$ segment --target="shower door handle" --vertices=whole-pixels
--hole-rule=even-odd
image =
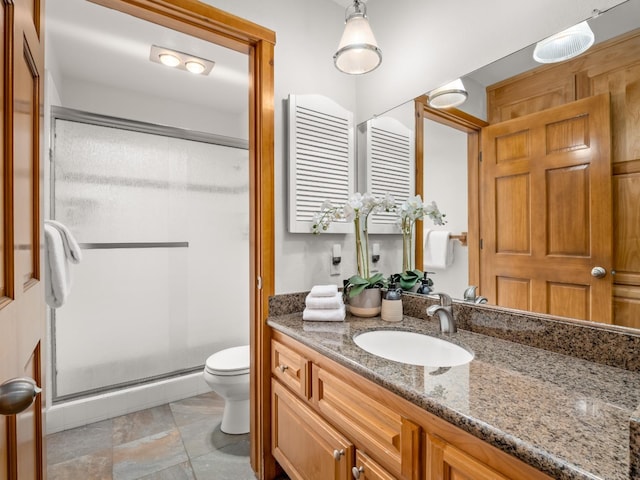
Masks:
[[[27,409],[33,402],[35,398],[42,390],[38,387],[33,379],[24,377],[11,379],[0,385],[0,415],[15,415]]]

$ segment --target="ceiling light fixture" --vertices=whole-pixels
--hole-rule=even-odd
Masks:
[[[149,59],[154,62],[178,69],[201,75],[208,75],[211,71],[214,65],[213,61],[198,57],[185,53],[152,44],[150,52]]]
[[[180,59],[174,55],[169,53],[164,53],[159,55],[160,62],[164,65],[171,67],[175,67],[179,65],[180,63]]]
[[[368,21],[366,13],[366,5],[360,0],[354,0],[353,5],[347,7],[345,15],[345,28],[338,47],[337,51],[333,57],[336,68],[345,73],[354,75],[367,73],[373,70],[379,66],[382,60],[382,52],[378,46]]]
[[[194,74],[200,74],[205,70],[205,66],[201,63],[200,62],[191,60],[192,61],[187,61],[185,64],[186,69],[190,72]]]
[[[533,55],[534,60],[540,63],[554,63],[567,60],[577,56],[584,52],[594,44],[595,38],[593,33],[586,20],[580,23],[547,38],[537,43]]]
[[[441,109],[457,107],[466,101],[468,94],[461,79],[457,79],[443,86],[437,88],[428,93],[428,105],[433,108]]]

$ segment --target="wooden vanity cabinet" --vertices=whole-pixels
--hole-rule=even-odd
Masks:
[[[272,454],[293,480],[329,480],[333,479],[384,480],[396,479],[407,480],[553,480],[549,476],[432,414],[279,332],[274,330],[272,338]]]
[[[272,441],[274,457],[293,480],[349,480],[353,466],[354,446],[351,442],[332,427],[277,381],[272,380]]]

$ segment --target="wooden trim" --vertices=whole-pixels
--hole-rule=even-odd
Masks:
[[[223,11],[214,7],[195,0],[88,0],[94,3],[118,10],[144,19],[197,37],[240,52],[249,53],[250,47],[260,42],[275,44],[275,32],[249,21]],[[139,16],[142,11],[145,17]]]
[[[424,197],[424,120],[428,119],[467,133],[468,139],[468,225],[467,241],[469,260],[469,284],[480,286],[480,215],[479,164],[481,130],[490,124],[485,121],[460,110],[456,109],[439,110],[428,106],[426,96],[421,96],[414,100],[416,116],[415,133],[415,163],[416,193]],[[423,265],[423,230],[418,228],[415,237],[415,250],[416,268]]]
[[[4,236],[5,248],[3,253],[5,257],[5,295],[10,301],[2,303],[4,307],[15,299],[15,268],[14,249],[15,245],[14,224],[14,166],[12,161],[14,144],[13,134],[14,114],[14,107],[13,103],[14,91],[13,81],[14,77],[14,40],[15,6],[13,2],[5,6],[4,33],[5,50],[6,56],[4,60],[4,129],[3,133],[4,145],[4,159],[5,189],[3,218],[4,224]]]
[[[271,453],[270,386],[270,329],[266,325],[268,310],[268,297],[274,294],[275,277],[274,196],[274,57],[275,32],[195,0],[90,0],[90,1],[228,48],[248,54],[249,67],[251,82],[249,92],[250,215],[250,235],[251,253],[249,282],[252,292],[250,299],[251,324],[250,329],[251,356],[250,401],[252,406],[251,423],[251,465],[259,479],[275,478],[277,465]]]
[[[636,159],[636,160],[620,162],[616,162],[612,164],[613,174],[614,176],[617,175],[640,173],[640,159]]]
[[[415,178],[415,194],[421,196],[424,200],[424,105],[420,99],[414,99],[415,115]],[[424,249],[420,247],[424,244],[424,228],[415,228],[415,250],[414,254],[415,264],[415,268],[421,267],[420,270],[422,270],[424,264],[423,253]]]

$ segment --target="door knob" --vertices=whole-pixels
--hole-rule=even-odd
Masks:
[[[15,415],[27,409],[33,402],[35,398],[41,391],[32,378],[13,378],[0,385],[0,415]]]
[[[606,269],[602,267],[598,266],[595,266],[591,271],[591,275],[596,278],[602,278],[606,276]]]

